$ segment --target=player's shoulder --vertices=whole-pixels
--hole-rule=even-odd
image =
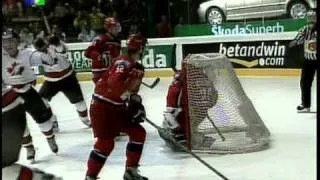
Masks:
[[[92,43],[95,43],[99,42],[104,41],[105,37],[104,39],[103,35],[99,35],[95,36],[92,40]]]
[[[128,67],[133,63],[131,62],[129,57],[125,55],[122,55],[118,56],[116,59],[115,57],[114,64],[117,65],[125,65],[123,66]]]
[[[22,58],[29,58],[31,55],[32,57],[32,55],[36,50],[32,48],[22,48],[24,49],[20,49],[19,52],[19,56]]]
[[[101,34],[96,36],[93,38],[93,41],[108,41],[109,40],[108,36],[105,35],[105,34]]]

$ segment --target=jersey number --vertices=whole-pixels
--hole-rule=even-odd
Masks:
[[[123,73],[125,68],[124,65],[120,65],[122,64],[118,65],[116,69],[116,73]]]

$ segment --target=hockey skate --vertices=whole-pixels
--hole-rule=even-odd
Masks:
[[[129,167],[126,170],[126,171],[124,175],[124,180],[148,180],[148,178],[141,175],[139,173],[137,168]]]
[[[87,176],[86,175],[85,180],[97,180],[99,178]]]
[[[297,112],[300,113],[310,113],[310,107],[305,107],[305,106],[301,104],[302,105],[297,106]]]
[[[53,153],[57,153],[58,151],[58,146],[55,139],[55,136],[48,138],[47,139],[48,143],[50,148]]]
[[[82,119],[81,117],[81,122],[87,126],[89,128],[91,128],[92,127],[91,122],[88,118],[84,118]]]
[[[27,155],[27,159],[32,165],[35,161],[35,149],[33,145],[29,145],[31,146],[24,147],[26,148]]]
[[[56,133],[60,131],[59,126],[57,121],[54,121],[53,124],[53,132]]]

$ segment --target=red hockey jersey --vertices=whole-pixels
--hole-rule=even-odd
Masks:
[[[96,72],[105,71],[111,63],[113,59],[119,56],[120,55],[121,47],[121,41],[118,39],[113,38],[112,36],[108,34],[104,34],[99,36],[94,39],[92,43],[87,49],[85,52],[85,56],[90,59],[92,60],[92,72]]]
[[[133,93],[128,91],[129,81],[130,81],[137,78],[141,80],[143,76],[138,76],[134,73],[132,73],[134,68],[136,68],[136,64],[137,62],[133,59],[131,59],[127,56],[120,56],[114,60],[110,67],[102,76],[97,83],[94,92],[94,96],[100,99],[116,105],[120,105],[123,104],[125,98],[129,93]]]
[[[170,111],[175,110],[177,108],[182,108],[182,103],[183,105],[182,98],[183,94],[182,92],[183,84],[181,80],[174,79],[170,86],[169,87],[167,94],[167,110]]]

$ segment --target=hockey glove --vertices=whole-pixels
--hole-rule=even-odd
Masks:
[[[181,111],[183,109],[179,108],[177,108],[171,109],[173,108],[168,108],[167,111],[165,111],[163,115],[164,115],[163,127],[165,128],[174,129],[178,128],[179,126],[179,125],[176,118],[177,118],[177,117]]]
[[[127,100],[126,105],[126,110],[129,121],[129,122],[134,123],[139,123],[145,121],[142,119],[146,118],[145,108],[144,107],[142,103],[142,99],[140,95],[136,94],[131,94]]]

